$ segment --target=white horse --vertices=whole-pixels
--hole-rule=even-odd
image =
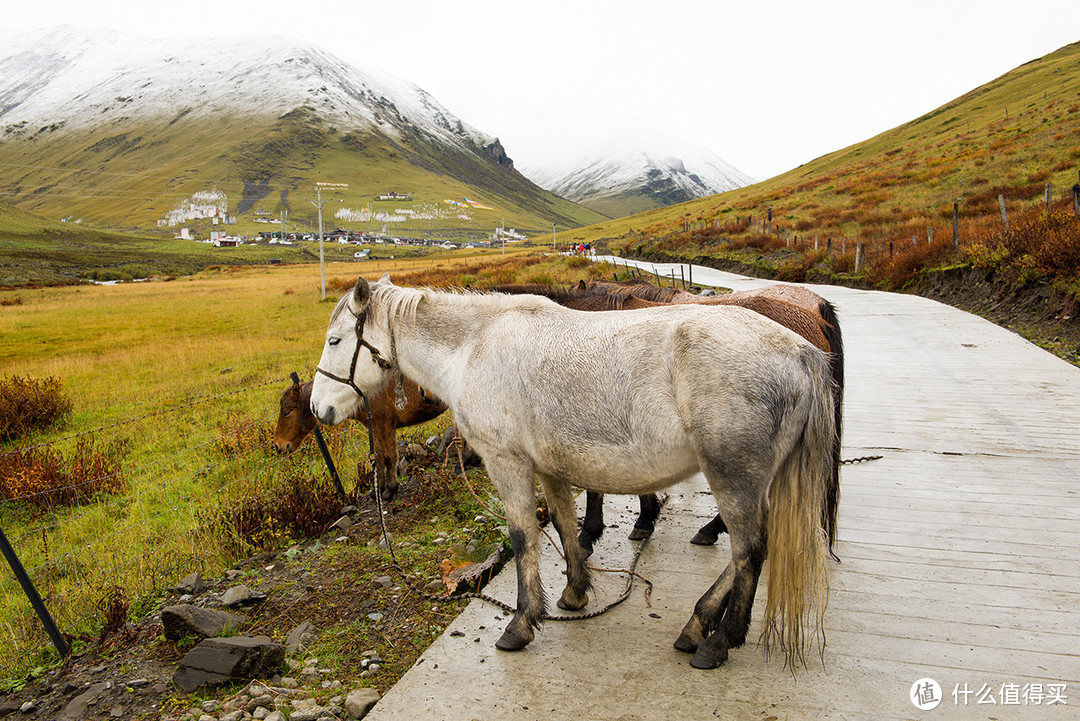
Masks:
[[[460,431],[479,452],[504,505],[519,578],[516,613],[495,646],[506,651],[526,647],[546,613],[539,573],[534,477],[539,479],[566,554],[567,584],[557,605],[575,611],[588,604],[589,575],[578,540],[571,485],[607,493],[650,494],[703,471],[729,529],[732,559],[714,585],[702,596],[674,646],[693,655],[692,666],[713,669],[745,641],[759,575],[768,549],[769,563],[764,642],[779,641],[791,663],[801,660],[810,638],[819,632],[827,596],[827,568],[821,505],[831,472],[834,418],[827,356],[794,333],[752,311],[737,307],[670,306],[635,311],[589,312],[570,310],[538,296],[459,294],[395,287],[387,276],[371,286],[362,277],[333,311],[311,397],[312,412],[324,423],[336,424],[352,416],[362,393],[371,394],[402,373],[433,392],[451,408]]]

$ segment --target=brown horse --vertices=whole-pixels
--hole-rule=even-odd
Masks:
[[[829,353],[830,369],[834,384],[835,421],[837,434],[833,450],[833,470],[823,509],[823,525],[827,532],[830,554],[836,531],[836,519],[839,497],[840,440],[844,375],[842,337],[834,307],[819,295],[799,286],[774,285],[755,290],[705,298],[673,288],[653,286],[643,281],[617,282],[585,280],[567,289],[555,289],[539,285],[498,286],[493,291],[544,295],[567,307],[588,311],[627,310],[667,304],[690,303],[709,305],[740,305],[763,315],[801,335],[820,349]],[[590,491],[587,495],[586,512],[579,538],[581,544],[589,553],[604,529],[602,494]],[[630,538],[635,541],[648,537],[653,531],[660,507],[655,495],[642,495],[640,499],[641,510]],[[710,523],[700,529],[690,542],[700,545],[713,545],[726,527],[719,513]]]
[[[414,425],[436,418],[448,408],[438,400],[427,394],[414,382],[404,378],[402,387],[406,400],[405,408],[399,411],[395,403],[395,384],[390,383],[379,393],[369,398],[373,447],[376,457],[376,477],[382,500],[391,501],[398,490],[397,474],[398,452],[395,429]],[[311,411],[310,402],[312,382],[301,384],[295,383],[283,392],[280,399],[279,416],[274,434],[273,445],[279,455],[287,455],[296,450],[317,425],[317,421]],[[366,424],[368,419],[361,405],[353,418]]]

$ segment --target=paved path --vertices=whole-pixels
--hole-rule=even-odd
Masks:
[[[508,619],[492,606],[474,601],[375,708],[370,719],[750,719],[1075,719],[1080,717],[1080,370],[979,317],[918,297],[814,285],[838,307],[845,334],[847,381],[844,457],[884,454],[880,461],[843,467],[838,553],[844,562],[833,565],[824,665],[813,663],[793,680],[779,657],[768,658],[751,642],[715,671],[694,670],[672,644],[702,594],[729,559],[725,536],[715,548],[692,547],[686,540],[716,511],[702,478],[675,488],[638,568],[657,585],[648,608],[640,591],[608,615],[580,623],[549,623],[523,653],[507,654],[493,648]],[[610,497],[608,519],[620,525],[607,531],[594,557],[599,564],[621,566],[630,558],[631,499]],[[921,711],[908,699],[912,684],[926,676],[939,682],[943,701],[934,711]],[[694,281],[742,289],[768,283],[696,267]],[[563,584],[554,552],[548,547],[542,572],[550,599],[557,598]],[[515,585],[512,563],[489,587],[490,593],[513,602]],[[594,602],[612,598],[622,589],[622,578],[601,575]],[[758,638],[765,587],[758,593],[750,639]],[[1063,683],[1066,705],[1050,705]]]

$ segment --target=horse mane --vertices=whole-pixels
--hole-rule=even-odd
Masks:
[[[585,283],[585,289],[612,295],[627,295],[654,302],[670,303],[679,291],[673,287],[662,287],[652,285],[645,281],[637,280],[626,282],[602,281],[591,280]]]

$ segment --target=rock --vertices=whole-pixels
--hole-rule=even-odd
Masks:
[[[266,598],[265,594],[257,593],[253,591],[245,585],[242,584],[228,589],[220,598],[221,605],[228,607],[240,605],[262,601]]]
[[[268,708],[263,706],[255,707],[255,710],[251,712],[253,718],[261,721],[269,716],[271,712]]]
[[[20,708],[20,712],[25,714],[29,714],[34,712],[37,708],[36,704],[32,699],[21,704]]]
[[[378,612],[369,613],[366,617],[370,620],[377,622],[383,619],[383,614]]]
[[[227,581],[231,582],[242,576],[242,571],[234,569],[226,570],[224,574]]]
[[[201,705],[201,710],[205,713],[214,713],[220,708],[220,704],[215,700],[206,700]]]
[[[285,646],[273,643],[267,636],[253,637],[235,637],[223,639],[217,638],[205,639],[185,656],[173,677],[174,683],[188,694],[202,686],[219,684],[224,682],[248,680],[254,677],[269,677],[274,675],[284,662]]]
[[[205,589],[205,584],[200,574],[196,572],[190,574],[182,579],[173,589],[175,592],[183,594],[197,594]]]
[[[272,711],[269,715],[265,717],[264,721],[285,721],[284,714],[280,711]]]
[[[118,705],[111,708],[108,715],[112,718],[122,718],[124,715],[124,709]]]
[[[283,677],[281,680],[281,686],[285,688],[292,689],[298,688],[299,684],[298,680],[294,677]]]
[[[149,685],[149,680],[144,678],[136,678],[128,681],[126,685],[133,688],[141,688],[145,687]]]
[[[351,515],[357,511],[357,507],[354,505],[347,505],[342,508],[340,512],[344,515]]]
[[[333,710],[329,707],[322,707],[317,705],[313,707],[297,709],[292,712],[289,717],[289,721],[318,721],[327,715],[333,718]]]
[[[220,717],[220,721],[241,721],[244,717],[244,711],[237,710],[226,714],[224,714]]]
[[[0,718],[6,717],[18,711],[21,707],[21,702],[15,699],[9,699],[0,703]]]
[[[101,682],[92,685],[86,689],[83,693],[71,700],[64,708],[63,714],[65,718],[80,719],[85,718],[89,716],[89,708],[97,704],[99,697],[107,690],[106,683]]]
[[[393,584],[392,577],[390,576],[380,576],[373,579],[373,584],[374,588],[379,589],[388,587]]]
[[[348,515],[342,515],[337,521],[330,526],[330,528],[335,529],[335,528],[343,531],[349,528],[354,525],[351,519]]]
[[[344,707],[347,713],[354,719],[362,719],[381,698],[379,693],[376,689],[370,688],[363,688],[350,692],[346,698]]]
[[[309,621],[302,621],[288,636],[286,642],[286,654],[289,655],[304,651],[310,643],[315,633],[315,628]]]
[[[406,456],[411,460],[422,458],[426,456],[428,451],[423,445],[416,443],[409,443],[405,449]]]
[[[236,630],[249,624],[249,617],[239,614],[204,608],[186,604],[164,607],[161,615],[165,638],[176,640],[188,636],[195,635],[205,638],[216,638],[228,629]]]
[[[255,711],[260,707],[264,707],[267,709],[271,709],[275,706],[273,697],[268,694],[264,694],[252,698],[247,705],[247,710],[254,715]]]

